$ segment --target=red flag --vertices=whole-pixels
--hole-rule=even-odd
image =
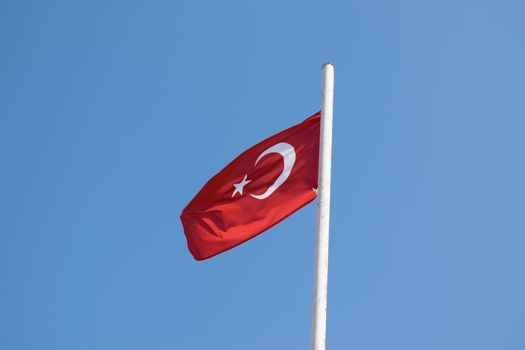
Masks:
[[[277,134],[257,144],[244,152],[208,181],[181,213],[181,218],[190,251],[196,260],[204,260],[236,246],[254,237],[278,223],[314,199],[317,194],[320,124],[320,111],[301,123]]]

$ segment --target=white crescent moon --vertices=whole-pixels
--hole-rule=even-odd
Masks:
[[[264,152],[260,154],[256,161],[254,166],[256,166],[260,159],[267,155],[271,153],[276,153],[280,154],[283,158],[284,164],[284,168],[282,172],[273,184],[262,194],[259,195],[249,194],[253,197],[260,200],[264,199],[268,197],[278,188],[284,183],[290,174],[295,162],[296,158],[295,150],[293,146],[287,143],[278,143],[264,151]]]

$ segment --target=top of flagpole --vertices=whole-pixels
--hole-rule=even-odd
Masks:
[[[334,64],[329,62],[325,62],[322,66],[322,68],[323,68],[328,65],[332,66],[333,68],[334,66]]]

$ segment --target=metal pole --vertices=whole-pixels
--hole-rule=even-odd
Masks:
[[[334,66],[329,63],[325,63],[322,69],[322,90],[321,123],[320,148],[318,182],[317,227],[316,243],[313,308],[312,350],[325,350],[326,336],[326,319],[327,297],[329,240],[330,189],[331,167],[332,135],[333,102],[334,84]]]

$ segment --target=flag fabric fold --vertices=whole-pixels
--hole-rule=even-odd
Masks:
[[[181,214],[181,219],[190,252],[196,260],[204,260],[234,247],[258,235],[281,221],[315,199],[317,192],[320,127],[320,111],[300,123],[266,139],[245,151],[209,180],[184,209]]]

